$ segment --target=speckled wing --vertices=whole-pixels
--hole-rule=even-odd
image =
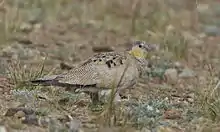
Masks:
[[[58,75],[47,76],[31,81],[32,83],[37,84],[58,86],[65,87],[86,88],[91,88],[106,89],[110,89],[114,87],[127,87],[134,83],[139,74],[137,68],[137,62],[135,58],[129,54],[125,52],[108,52],[104,53],[100,53],[95,55],[82,63],[76,67],[72,68],[71,70],[66,73]]]
[[[86,86],[87,85],[96,85],[97,83],[98,78],[98,74],[97,74],[95,65],[90,65],[92,64],[78,67],[72,69],[67,73],[61,75],[57,78],[59,83],[63,83],[70,84]]]
[[[123,69],[125,69],[126,56],[122,53],[110,52],[106,52],[108,53],[101,53],[94,55],[94,56],[83,63],[76,68],[71,69],[68,73],[61,75],[58,79],[60,83],[72,84],[85,86],[88,85],[96,85],[96,87],[103,88],[108,88],[113,87],[110,85],[117,84],[118,83],[123,73]]]

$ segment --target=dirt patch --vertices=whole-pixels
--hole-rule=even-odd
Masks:
[[[114,131],[125,131],[129,130],[138,131],[194,131],[196,126],[196,131],[204,130],[219,129],[214,125],[219,123],[219,103],[218,88],[212,90],[218,81],[219,73],[219,59],[218,32],[209,28],[202,28],[214,23],[208,21],[210,17],[215,16],[217,22],[218,10],[209,10],[219,2],[200,2],[196,4],[191,1],[168,1],[164,2],[139,0],[135,1],[126,0],[120,1],[102,1],[98,0],[88,1],[77,1],[71,2],[63,0],[51,1],[30,2],[10,1],[11,0],[0,3],[2,21],[0,23],[0,29],[2,29],[0,58],[0,73],[3,75],[0,78],[0,109],[1,113],[0,118],[1,129],[10,129],[7,131],[16,131],[20,130],[27,131],[31,130],[36,131],[53,131],[51,130],[64,131],[78,129],[82,131],[101,131],[105,130]],[[68,70],[79,62],[86,59],[92,55],[99,52],[118,51],[123,51],[129,48],[132,41],[137,39],[144,40],[150,43],[156,43],[160,45],[160,51],[153,54],[150,58],[152,65],[146,72],[143,77],[134,89],[124,92],[130,97],[130,101],[125,101],[114,108],[114,112],[109,116],[108,111],[103,114],[91,110],[89,97],[85,94],[76,94],[68,92],[61,88],[34,86],[26,84],[27,81],[39,75],[60,73]],[[105,127],[106,123],[111,123],[112,127]],[[214,34],[216,36],[210,36],[210,32]],[[206,126],[213,126],[213,128],[205,127]],[[28,114],[28,110],[33,112]],[[43,64],[43,72],[41,70]]]

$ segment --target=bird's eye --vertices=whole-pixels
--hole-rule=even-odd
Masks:
[[[139,44],[139,48],[142,48],[144,46],[140,45]]]

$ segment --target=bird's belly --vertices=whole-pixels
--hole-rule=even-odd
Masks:
[[[135,67],[130,66],[126,68],[128,69],[123,68],[117,69],[117,68],[106,71],[103,70],[99,75],[101,75],[97,84],[97,88],[98,87],[101,89],[108,89],[124,87],[129,87],[133,86],[136,82],[139,76],[139,72],[137,68]]]
[[[139,73],[137,69],[128,69],[128,72],[125,74],[123,79],[122,80],[120,85],[121,89],[133,87],[137,82],[139,75]]]

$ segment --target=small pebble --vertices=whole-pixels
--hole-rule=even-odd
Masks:
[[[164,118],[167,119],[177,119],[181,118],[181,112],[177,110],[171,109],[173,110],[168,110],[164,112]]]
[[[187,68],[183,69],[183,70],[179,75],[180,78],[189,78],[197,76],[196,75],[196,73],[192,70],[188,68]]]
[[[22,23],[20,27],[20,30],[23,32],[27,33],[31,31],[32,29],[32,25],[28,23]]]
[[[178,74],[176,69],[170,68],[171,69],[167,69],[164,74],[165,77],[168,84],[176,84],[178,80]]]
[[[0,126],[0,132],[8,132],[5,126]]]
[[[17,114],[16,112],[14,116],[17,118],[21,118],[25,116],[25,113],[22,111],[18,111]]]

